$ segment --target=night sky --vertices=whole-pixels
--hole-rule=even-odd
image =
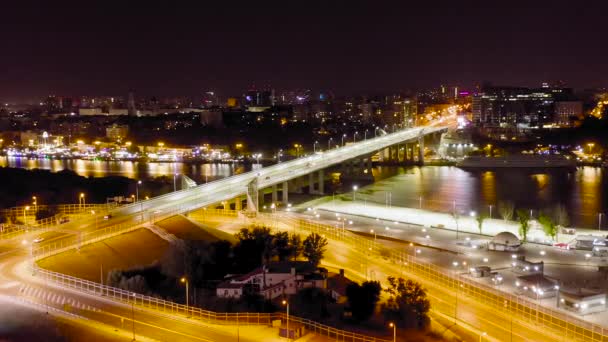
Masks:
[[[0,101],[27,101],[47,94],[66,95],[124,95],[130,88],[147,95],[195,95],[212,88],[224,96],[240,94],[253,84],[259,87],[269,85],[277,89],[306,88],[332,90],[337,94],[398,90],[442,84],[470,86],[487,81],[501,85],[537,85],[541,82],[562,80],[574,88],[608,86],[608,33],[607,25],[608,1],[380,1],[198,1],[190,3],[179,1],[163,1],[161,5],[148,1],[107,1],[12,1],[3,4],[0,21]]]

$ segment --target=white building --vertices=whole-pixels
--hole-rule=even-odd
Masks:
[[[232,277],[219,284],[216,290],[216,295],[221,298],[239,298],[248,291],[257,293],[269,299],[273,299],[281,296],[295,294],[300,288],[312,287],[325,288],[325,275],[306,262],[279,262],[270,264],[266,267],[260,267],[247,274]]]

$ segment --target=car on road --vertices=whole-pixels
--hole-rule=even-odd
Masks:
[[[553,244],[553,246],[559,249],[567,250],[574,249],[574,248],[569,245],[571,244],[565,243],[557,243]]]
[[[108,220],[112,218],[112,215],[110,214],[108,214],[104,216],[104,220]]]
[[[44,237],[39,236],[37,237],[32,241],[35,243],[39,243],[43,241],[44,241]]]

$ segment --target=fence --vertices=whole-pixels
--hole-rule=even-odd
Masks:
[[[452,290],[457,294],[469,296],[482,303],[502,312],[506,310],[511,314],[515,314],[524,320],[532,322],[539,326],[550,329],[557,335],[572,339],[583,341],[608,342],[608,329],[547,307],[540,306],[528,299],[504,292],[492,287],[474,281],[455,272],[424,261],[400,249],[378,248],[372,240],[360,237],[339,227],[309,220],[289,217],[280,217],[279,220],[299,229],[319,234],[343,241],[358,248],[362,255],[372,255],[387,259],[395,264],[399,264],[404,270],[427,280],[438,286]],[[363,267],[367,262],[366,258],[357,258]],[[271,217],[266,214],[259,214],[260,218]]]
[[[22,225],[0,224],[0,239],[11,239],[21,234],[26,232],[29,227]]]
[[[144,308],[167,313],[182,315],[209,323],[223,325],[270,325],[273,320],[279,320],[286,321],[287,317],[284,313],[220,313],[206,310],[136,293],[59,273],[43,269],[35,265],[34,269],[35,275],[45,280],[66,287],[108,298],[128,304],[133,304],[140,308]],[[389,342],[386,340],[380,339],[338,329],[309,320],[289,315],[289,324],[302,325],[309,331],[341,341],[364,342]]]
[[[51,281],[63,286],[98,295],[141,307],[174,314],[182,314],[194,319],[216,324],[270,325],[273,320],[286,320],[286,315],[282,313],[219,313],[202,309],[132,292],[40,268],[35,262],[31,265],[36,275],[47,281]],[[134,223],[118,225],[66,238],[34,249],[32,244],[31,254],[34,261],[42,259],[65,251],[99,241],[142,228],[141,223],[145,222],[142,217]],[[313,321],[289,315],[290,324],[298,324],[304,326],[306,330],[341,341],[364,342],[389,342],[386,340],[342,330]],[[183,209],[176,207],[169,210],[165,210],[162,215],[150,216],[150,221],[161,220],[183,211]],[[217,210],[218,214],[236,218],[239,212],[227,210]]]

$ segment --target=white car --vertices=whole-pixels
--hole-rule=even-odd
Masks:
[[[35,243],[39,243],[43,241],[44,239],[44,237],[39,237],[41,236],[37,237],[32,241]]]

